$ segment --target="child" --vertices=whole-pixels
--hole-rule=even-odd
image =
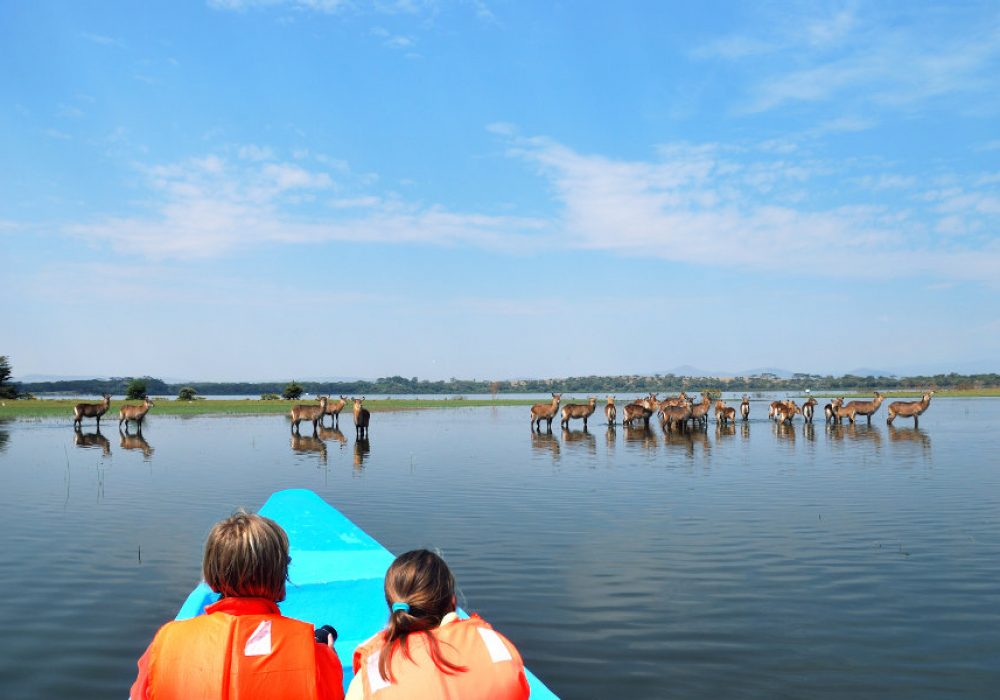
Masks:
[[[387,628],[358,647],[353,658],[354,678],[348,691],[347,700],[410,698],[433,700],[441,698],[520,700],[528,697],[529,689],[520,654],[512,644],[478,616],[463,621],[457,616],[454,577],[441,557],[427,550],[415,550],[399,556],[387,570],[384,588],[390,615]]]
[[[240,511],[213,526],[205,545],[203,572],[206,583],[223,597],[207,607],[204,615],[163,625],[139,661],[139,672],[130,694],[130,700],[153,698],[188,700],[199,698],[315,698],[343,700],[343,671],[331,640],[325,644],[316,642],[311,624],[282,616],[276,603],[284,599],[289,560],[287,534],[275,521],[258,515]]]

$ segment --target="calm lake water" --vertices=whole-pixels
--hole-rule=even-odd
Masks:
[[[0,423],[0,528],[5,534],[0,570],[7,592],[0,603],[0,687],[8,698],[125,697],[137,659],[159,624],[171,618],[198,579],[202,544],[209,527],[237,506],[259,507],[275,489],[312,488],[395,553],[417,547],[439,547],[456,573],[468,609],[478,611],[517,644],[530,668],[564,698],[995,698],[1000,678],[1000,400],[935,399],[916,431],[905,419],[887,427],[883,408],[869,426],[779,428],[766,420],[766,402],[754,402],[752,421],[728,431],[665,437],[660,430],[608,430],[596,413],[588,431],[532,435],[526,408],[463,409],[373,414],[369,445],[355,443],[350,415],[342,423],[345,435],[292,441],[285,417],[168,417],[149,414],[144,445],[123,443],[111,421],[103,436],[76,444],[70,418]]]

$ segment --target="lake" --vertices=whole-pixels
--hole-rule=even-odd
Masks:
[[[121,439],[112,420],[97,438],[90,419],[77,439],[70,418],[0,422],[0,528],[7,533],[0,568],[8,593],[1,603],[0,684],[8,698],[126,697],[136,661],[160,623],[172,618],[199,576],[202,544],[210,526],[239,506],[257,509],[273,491],[297,486],[314,490],[395,553],[422,546],[440,549],[456,574],[466,608],[480,613],[517,644],[530,668],[564,698],[988,698],[1000,684],[1000,399],[935,399],[916,430],[906,418],[887,427],[884,407],[869,424],[829,428],[822,422],[785,428],[766,420],[766,402],[754,402],[750,423],[686,435],[607,427],[598,409],[586,431],[531,433],[527,407],[450,409],[373,414],[369,443],[356,443],[350,416],[315,440],[290,438],[287,417],[148,416],[142,442]]]

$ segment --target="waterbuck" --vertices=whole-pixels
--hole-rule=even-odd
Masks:
[[[588,417],[595,412],[597,397],[590,397],[587,405],[577,404],[568,404],[562,408],[562,413],[561,428],[568,429],[570,419],[582,419],[584,424],[584,430],[587,430]]]
[[[729,423],[735,423],[736,415],[736,409],[733,407],[727,407],[722,399],[716,400],[715,412],[717,424],[723,425]]]
[[[370,419],[370,411],[362,406],[365,396],[360,399],[353,398],[353,412],[356,431],[356,440],[367,439]]]
[[[919,417],[928,407],[935,392],[931,391],[924,394],[921,401],[917,402],[901,401],[892,402],[888,408],[888,413],[887,424],[891,425],[896,416],[909,417],[913,417],[914,421],[914,427],[917,427]]]
[[[532,429],[540,431],[540,424],[543,419],[547,421],[547,429],[551,433],[551,425],[554,418],[558,411],[561,398],[561,394],[552,393],[552,399],[551,403],[543,403],[533,405],[530,410]]]
[[[815,407],[818,403],[816,399],[811,396],[803,405],[801,411],[805,422],[811,424],[813,421]]]
[[[74,408],[74,427],[82,427],[82,418],[87,417],[95,417],[97,422],[97,426],[99,430],[101,417],[106,413],[110,406],[111,398],[110,394],[105,393],[103,396],[103,402],[99,403],[79,403]]]
[[[292,433],[299,433],[299,423],[304,420],[311,422],[313,426],[313,435],[317,430],[317,425],[321,420],[325,412],[328,399],[324,396],[319,398],[319,405],[311,405],[299,404],[292,407],[290,412],[291,420],[291,429]]]
[[[853,407],[857,416],[866,416],[868,424],[870,424],[872,415],[876,412],[884,401],[884,396],[877,391],[874,394],[874,401],[852,401],[847,404],[848,407]]]
[[[145,416],[155,404],[147,395],[142,405],[130,405],[126,404],[121,407],[119,413],[119,431],[121,431],[123,422],[125,427],[125,433],[128,433],[129,421],[134,421],[137,427],[137,431],[141,432],[142,422]]]
[[[843,397],[834,398],[834,399],[824,407],[825,419],[827,423],[831,423],[836,422],[837,410],[843,403],[844,399]]]
[[[348,398],[341,395],[338,400],[328,404],[325,411],[325,415],[330,415],[333,419],[332,427],[339,427],[339,414],[346,405]]]
[[[743,395],[740,408],[740,411],[743,421],[748,421],[749,417],[750,409],[750,400],[747,395]]]
[[[607,396],[607,403],[604,410],[608,425],[611,426],[615,425],[616,421],[616,415],[617,413],[615,403],[615,396]]]

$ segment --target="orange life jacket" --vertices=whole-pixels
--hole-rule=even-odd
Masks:
[[[248,700],[252,699],[285,700],[314,700],[318,699],[316,647],[312,625],[282,616],[272,604],[275,612],[266,614],[228,614],[224,612],[212,612],[186,620],[168,623],[159,630],[149,649],[149,697],[153,700]]]
[[[529,690],[522,659],[514,645],[478,616],[473,615],[470,619],[453,621],[428,632],[408,636],[409,659],[398,647],[391,657],[390,666],[394,683],[383,679],[379,670],[379,657],[384,641],[384,632],[357,647],[353,659],[354,672],[362,678],[364,697],[379,700],[414,698],[425,700],[461,699],[466,700],[523,700],[528,698]],[[431,657],[425,634],[433,634],[438,641],[441,652],[450,662],[466,667],[468,671],[450,672],[438,668]]]

